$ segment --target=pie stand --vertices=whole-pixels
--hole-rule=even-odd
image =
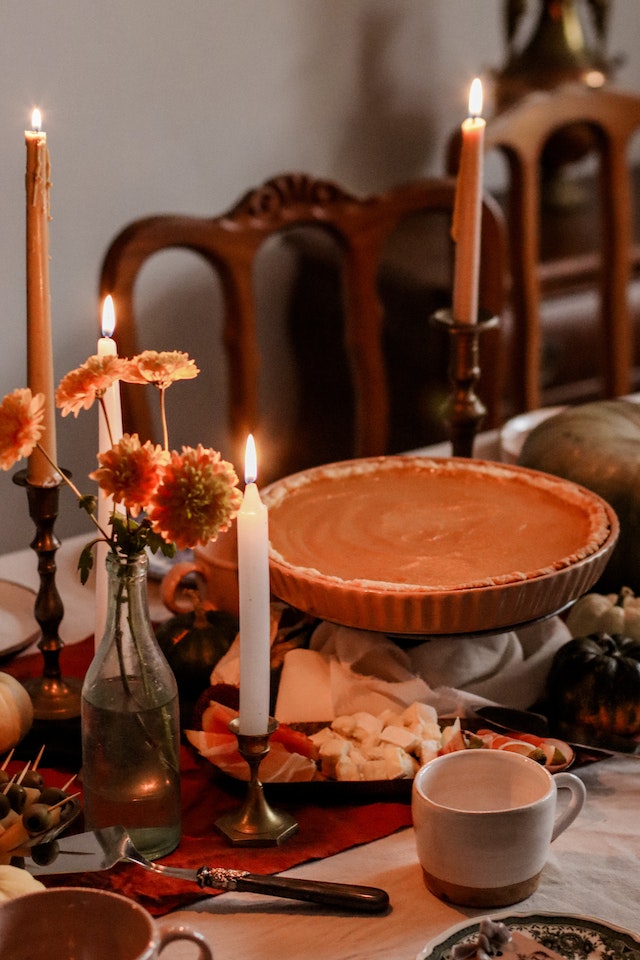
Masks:
[[[414,642],[431,637],[467,637],[479,634],[496,634],[552,617],[596,584],[615,545],[619,530],[616,514],[602,498],[571,482],[521,467],[471,459],[394,456],[349,461],[313,468],[275,482],[262,492],[269,510],[271,587],[275,597],[312,616],[358,630],[373,631]]]

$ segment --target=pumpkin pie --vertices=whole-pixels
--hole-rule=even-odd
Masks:
[[[597,580],[619,535],[616,514],[602,498],[571,482],[521,467],[477,460],[396,456],[347,461],[313,468],[280,480],[262,491],[269,513],[271,585],[275,596],[313,615],[353,627],[397,634],[452,634],[494,631],[551,615],[588,590]]]

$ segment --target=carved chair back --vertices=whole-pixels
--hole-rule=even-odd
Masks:
[[[343,338],[350,374],[353,399],[353,446],[344,456],[367,456],[389,453],[389,388],[383,344],[384,317],[379,291],[379,269],[386,242],[405,218],[423,211],[439,211],[448,216],[453,208],[456,182],[451,178],[422,179],[373,196],[356,197],[332,181],[314,179],[300,172],[280,175],[245,194],[230,210],[216,217],[167,215],[153,216],[131,222],[114,238],[105,255],[100,274],[100,295],[112,294],[116,306],[118,347],[123,356],[139,352],[134,293],[141,268],[155,253],[168,248],[185,248],[201,256],[220,277],[224,304],[222,336],[228,371],[228,416],[234,456],[239,457],[248,432],[260,433],[261,417],[258,383],[261,360],[256,330],[255,262],[267,238],[305,225],[329,232],[339,245],[341,256]],[[488,197],[484,202],[480,303],[484,309],[500,314],[504,298],[504,226],[498,206]],[[152,432],[147,393],[123,388],[124,426],[149,436]],[[498,418],[499,383],[489,384],[489,423]],[[430,249],[423,249],[424,260],[429,260]],[[424,316],[425,338],[430,317]],[[278,475],[278,465],[268,472]]]
[[[508,202],[508,225],[513,323],[514,368],[518,371],[517,409],[528,410],[540,407],[541,330],[540,317],[541,284],[546,276],[539,249],[541,206],[545,165],[543,159],[556,153],[564,141],[580,160],[581,153],[596,152],[598,160],[598,197],[600,233],[595,261],[599,300],[603,395],[611,398],[629,393],[633,360],[632,330],[628,296],[632,247],[632,216],[629,150],[630,141],[640,127],[640,96],[609,87],[593,89],[574,83],[548,91],[532,92],[487,122],[485,142],[487,152],[496,149],[506,155],[509,171]],[[553,282],[586,278],[593,273],[594,256],[589,254],[553,264]],[[448,169],[451,174],[457,169],[458,135],[450,145]]]

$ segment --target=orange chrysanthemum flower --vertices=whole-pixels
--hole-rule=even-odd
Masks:
[[[237,487],[238,479],[232,464],[222,459],[217,451],[198,445],[197,449],[183,446],[181,454],[173,450],[160,484],[152,497],[148,512],[154,530],[169,542],[173,541],[179,549],[186,549],[207,542],[226,530],[239,509],[241,502],[241,494]]]
[[[105,392],[116,381],[123,378],[123,374],[127,368],[127,361],[123,358],[111,355],[92,355],[84,364],[67,374],[60,382],[56,391],[56,404],[61,410],[63,417],[72,412],[76,417],[81,409],[89,409],[92,405],[96,398],[103,396]]]
[[[100,467],[89,475],[117,503],[123,503],[132,513],[139,513],[149,502],[161,480],[164,467],[169,458],[160,446],[155,446],[148,440],[142,445],[138,436],[125,434],[120,441],[110,449],[98,455]]]
[[[0,405],[0,468],[7,471],[19,460],[30,455],[44,432],[43,424],[45,397],[41,392],[33,396],[29,388],[19,388],[4,397]]]
[[[126,371],[123,375],[122,379],[130,383],[150,383],[164,390],[177,380],[194,379],[200,372],[193,360],[189,358],[188,354],[180,351],[166,351],[162,352],[147,350],[129,360]]]

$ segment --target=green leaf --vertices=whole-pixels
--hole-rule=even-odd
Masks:
[[[80,579],[82,584],[85,585],[87,581],[94,564],[94,560],[93,549],[98,540],[93,540],[84,547],[80,555],[78,563],[78,569],[80,573]]]
[[[85,510],[90,515],[95,514],[97,502],[97,498],[93,495],[87,494],[81,496],[78,500],[78,504],[79,508]]]
[[[174,543],[165,541],[161,536],[152,530],[149,530],[147,534],[147,545],[153,554],[156,554],[160,550],[164,556],[171,558],[176,554],[176,547]]]

